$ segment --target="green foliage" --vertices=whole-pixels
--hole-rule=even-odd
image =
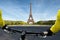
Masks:
[[[40,21],[36,22],[36,24],[43,25],[53,25],[55,22],[55,20],[51,20],[47,21]]]
[[[5,23],[9,25],[30,25],[26,23],[27,22],[21,21],[11,21],[5,20]],[[51,20],[47,21],[40,21],[36,22],[33,24],[31,25],[53,25],[55,22],[55,20]]]
[[[5,23],[9,25],[23,25],[28,24],[26,22],[22,21],[11,21],[5,20]]]

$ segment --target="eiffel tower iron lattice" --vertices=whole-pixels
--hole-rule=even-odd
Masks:
[[[32,14],[32,3],[30,3],[30,13],[29,18],[27,22],[29,24],[34,24],[34,20]]]

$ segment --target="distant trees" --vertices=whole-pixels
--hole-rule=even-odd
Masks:
[[[29,24],[23,21],[11,21],[5,20],[5,24],[12,25],[29,25]],[[55,20],[51,20],[47,21],[40,21],[36,22],[33,24],[31,25],[53,25],[55,22]]]
[[[21,25],[28,24],[26,22],[22,21],[11,21],[5,20],[5,24],[12,25]]]
[[[55,20],[51,20],[47,21],[40,21],[36,22],[36,24],[43,25],[53,25],[55,22]]]

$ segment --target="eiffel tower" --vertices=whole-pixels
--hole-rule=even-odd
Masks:
[[[34,24],[34,20],[32,14],[32,3],[30,3],[30,13],[29,18],[27,22],[29,24]]]

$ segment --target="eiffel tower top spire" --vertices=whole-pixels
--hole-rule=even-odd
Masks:
[[[30,13],[29,18],[27,22],[29,24],[33,24],[34,22],[32,14],[32,3],[30,1]]]
[[[30,15],[32,15],[32,3],[30,3]]]
[[[32,17],[32,3],[30,1],[30,13],[29,17]]]

